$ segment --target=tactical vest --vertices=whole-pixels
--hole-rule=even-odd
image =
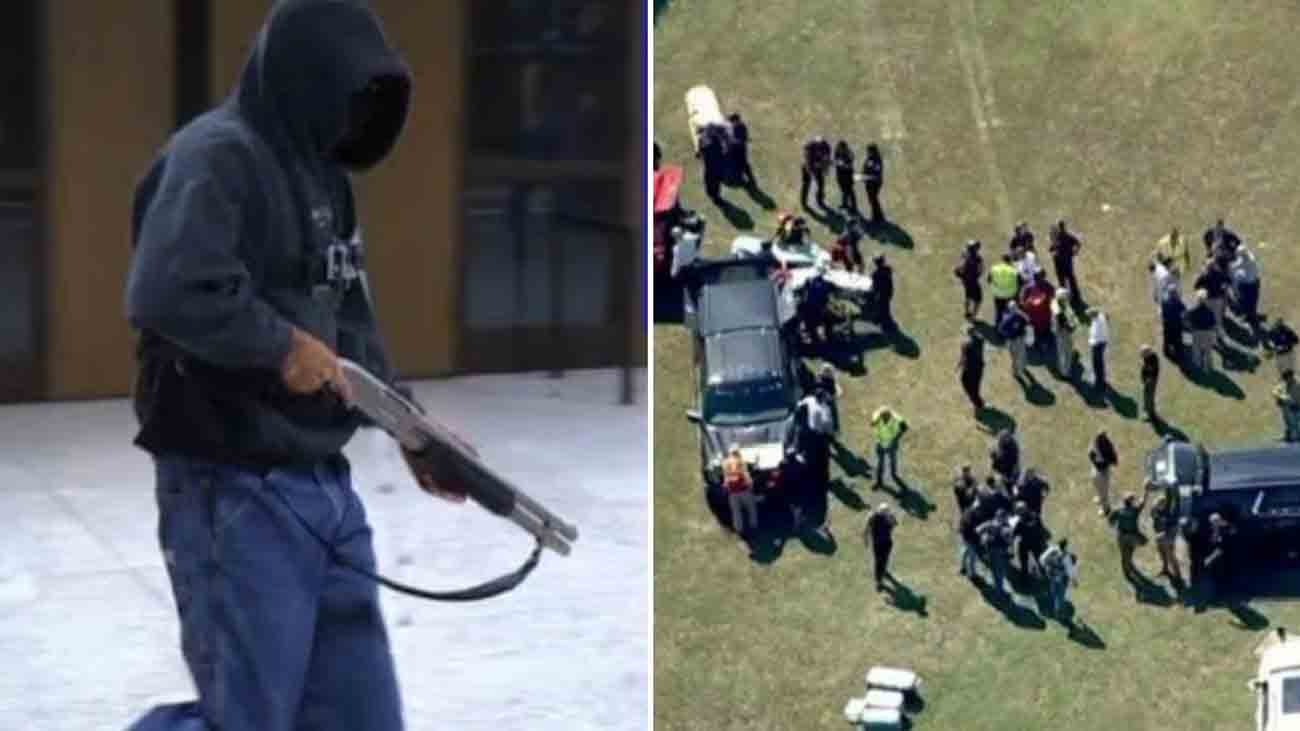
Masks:
[[[990,271],[991,287],[993,296],[1000,299],[1010,299],[1016,296],[1019,285],[1019,274],[1013,266],[1004,262],[1000,262],[992,267]]]

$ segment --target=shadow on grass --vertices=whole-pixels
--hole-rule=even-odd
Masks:
[[[833,495],[844,505],[857,512],[861,512],[867,509],[867,505],[864,499],[855,491],[838,478],[829,482],[829,491]]]
[[[803,210],[813,219],[837,235],[843,233],[847,223],[844,217],[839,213],[826,207],[818,206],[804,205]]]
[[[873,222],[868,221],[866,228],[867,235],[874,240],[883,244],[897,246],[904,249],[913,249],[915,245],[914,241],[909,232],[894,222],[887,220]]]
[[[893,349],[895,353],[905,358],[912,359],[916,359],[920,357],[921,351],[919,344],[905,332],[899,329],[892,336]]]
[[[1132,398],[1115,390],[1114,388],[1108,385],[1104,399],[1121,417],[1128,419],[1136,419],[1138,416],[1138,406],[1136,401]]]
[[[909,587],[890,575],[891,583],[887,585],[886,591],[888,604],[903,612],[912,612],[923,618],[928,618],[927,605],[928,601],[925,596],[917,594]]]
[[[1194,371],[1188,371],[1188,379],[1195,385],[1212,390],[1226,397],[1238,400],[1244,400],[1245,394],[1237,384],[1225,374],[1219,371]]]
[[[1257,632],[1269,627],[1270,621],[1267,617],[1251,607],[1247,603],[1239,601],[1229,603],[1226,609],[1234,618],[1230,625],[1239,629],[1252,632]]]
[[[1165,587],[1154,582],[1138,570],[1126,578],[1135,591],[1135,599],[1140,603],[1165,608],[1172,607],[1176,602],[1175,597],[1170,594]]]
[[[831,458],[849,478],[866,478],[871,476],[871,466],[866,460],[845,447],[837,441],[832,441],[831,446]]]
[[[1025,629],[1044,630],[1047,626],[1045,621],[1034,611],[1016,602],[1012,594],[999,592],[981,577],[975,575],[972,579],[986,602],[1001,613],[1007,620],[1016,626]]]
[[[1017,422],[1012,416],[994,407],[986,406],[980,409],[976,417],[980,430],[990,434],[997,434],[1005,429],[1015,429]]]
[[[1105,650],[1107,646],[1104,641],[1097,633],[1094,629],[1084,622],[1071,619],[1069,624],[1067,637],[1071,640],[1087,648],[1097,650]]]
[[[1043,407],[1049,407],[1055,404],[1056,400],[1054,393],[1042,385],[1041,383],[1031,376],[1026,383],[1023,384],[1027,401],[1034,406]]]
[[[1179,441],[1190,441],[1188,435],[1176,426],[1169,423],[1158,415],[1150,422],[1154,432],[1162,438],[1167,436]]]
[[[1252,373],[1256,371],[1261,361],[1258,357],[1246,351],[1225,343],[1219,350],[1224,371],[1247,372]]]
[[[714,202],[733,227],[739,230],[752,230],[754,227],[754,221],[751,215],[743,209],[722,198],[718,198]]]
[[[769,195],[755,182],[754,184],[744,187],[745,191],[753,201],[765,210],[771,211],[776,209],[776,201]]]
[[[903,511],[919,519],[924,520],[928,519],[929,514],[935,510],[936,506],[922,493],[913,489],[900,477],[892,476],[896,485],[896,490],[883,485],[877,489],[886,493],[893,497]]]
[[[818,346],[802,348],[804,352],[811,357],[817,357],[829,363],[841,372],[857,377],[865,376],[867,372],[864,360],[864,349],[861,345],[861,339],[854,337],[834,337],[827,342]]]

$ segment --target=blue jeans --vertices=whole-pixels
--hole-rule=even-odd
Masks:
[[[134,731],[160,731],[167,729],[238,731],[292,731],[299,729],[342,731],[396,731],[402,728],[401,708],[394,667],[374,582],[332,561],[320,543],[305,530],[298,515],[348,561],[370,569],[375,565],[370,531],[361,501],[351,487],[349,467],[342,456],[310,467],[272,470],[265,474],[183,458],[155,459],[160,540],[180,618],[182,651],[199,694],[197,702],[157,707],[130,728]]]
[[[1049,604],[1052,614],[1058,617],[1062,614],[1064,607],[1068,588],[1069,580],[1068,576],[1064,576],[1050,575],[1048,582],[1048,590]]]
[[[993,580],[993,584],[999,594],[1006,594],[1005,585],[1005,579],[1009,563],[1009,556],[1006,552],[998,551],[991,551],[989,555],[989,566]]]
[[[959,557],[961,572],[967,576],[974,577],[977,571],[977,553],[974,545],[965,541],[959,537]]]
[[[877,443],[876,448],[877,459],[876,484],[880,486],[883,482],[886,461],[890,462],[890,469],[891,475],[896,481],[898,478],[898,452],[899,444],[897,438],[891,445],[887,446]]]

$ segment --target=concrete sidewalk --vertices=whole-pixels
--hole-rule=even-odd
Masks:
[[[514,593],[478,604],[434,604],[383,592],[410,729],[643,729],[647,727],[649,629],[648,472],[645,371],[638,372],[637,406],[618,406],[618,373],[580,370],[555,381],[542,374],[471,377],[415,384],[420,401],[477,446],[482,455],[550,508],[578,525],[582,536],[567,560],[548,553],[533,576]],[[174,607],[157,545],[151,462],[130,444],[136,422],[126,401],[0,407],[0,654],[7,668],[0,675],[0,730],[93,731],[124,728],[154,703],[189,699],[193,690],[180,654]],[[428,588],[459,588],[513,569],[532,547],[529,536],[475,506],[454,507],[426,497],[410,481],[394,444],[381,433],[366,430],[346,449],[375,534],[381,573]]]

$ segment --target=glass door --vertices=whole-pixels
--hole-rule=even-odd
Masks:
[[[43,259],[46,128],[44,122],[47,87],[44,76],[44,30],[39,3],[35,0],[13,0],[6,9],[6,23],[0,26],[0,88],[6,89],[6,103],[0,106],[0,402],[32,400],[42,397],[43,381],[44,263]]]
[[[625,220],[623,184],[628,171],[626,139],[632,130],[625,87],[628,67],[639,51],[625,36],[634,4],[619,0],[510,0],[509,2],[468,2],[465,188],[463,198],[460,369],[469,371],[544,370],[609,366],[622,363],[626,341],[627,271],[640,267],[637,244],[620,223]]]

